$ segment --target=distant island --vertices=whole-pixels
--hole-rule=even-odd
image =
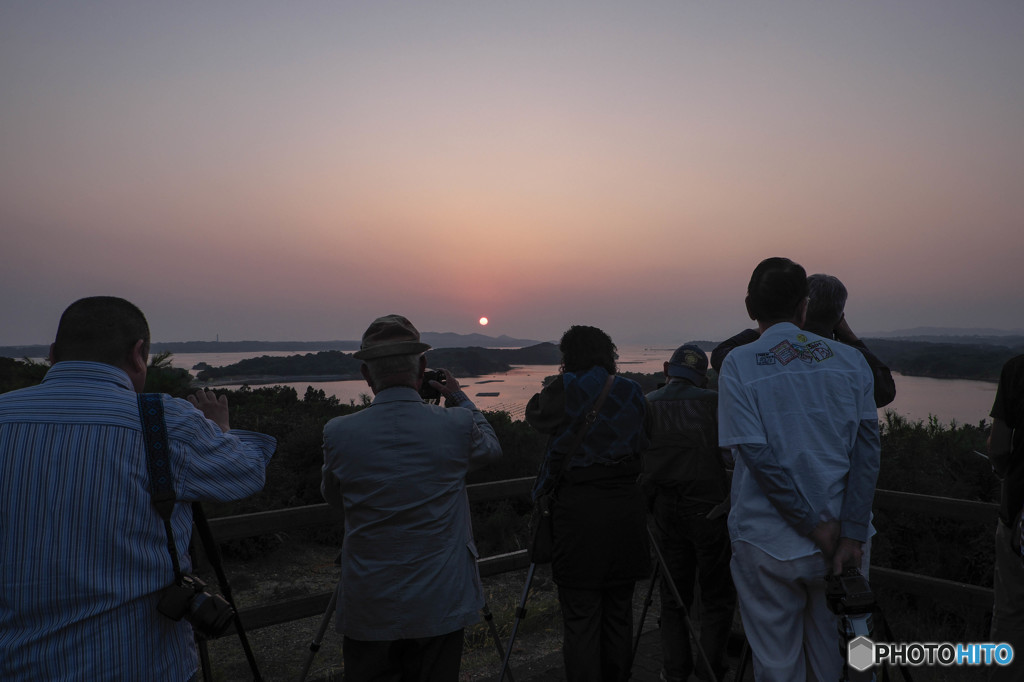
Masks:
[[[303,355],[281,356],[263,356],[247,359],[221,367],[213,367],[204,363],[195,366],[198,381],[209,384],[259,384],[295,381],[334,381],[360,379],[361,362],[349,353],[338,351],[322,351]],[[432,349],[425,354],[430,368],[447,368],[457,377],[471,377],[508,371],[515,365],[559,365],[561,358],[557,345],[550,343],[542,343],[523,348],[501,349],[477,347]]]
[[[997,345],[986,343],[918,341],[890,339],[865,339],[867,346],[894,371],[904,375],[946,379],[966,379],[986,381],[998,381],[1002,366],[1011,358],[1024,353],[1024,337],[1017,337],[1007,345]]]
[[[223,341],[151,342],[150,354],[170,353],[174,354],[279,352],[286,351],[354,351],[360,348],[360,340],[304,341],[258,341],[254,340],[232,341]],[[423,332],[420,339],[434,348],[455,348],[472,347],[495,348],[520,348],[539,344],[537,340],[523,339],[502,335],[495,337],[477,333],[469,334],[460,334],[448,332]],[[50,345],[32,344],[13,346],[0,346],[0,357],[19,358],[47,358]]]
[[[908,376],[989,381],[997,381],[1003,364],[1012,357],[1024,353],[1024,335],[991,330],[919,328],[865,338],[868,347],[895,372]],[[360,378],[360,362],[350,354],[359,348],[359,341],[338,340],[317,342],[265,341],[212,342],[208,341],[172,342],[153,342],[151,354],[242,353],[297,351],[308,352],[282,357],[263,355],[221,367],[197,366],[199,380],[210,384],[271,383],[298,381],[334,381]],[[476,376],[504,372],[516,365],[559,365],[560,357],[557,345],[503,336],[425,332],[421,338],[434,347],[427,355],[431,368],[447,367],[458,376]],[[0,347],[0,358],[46,358],[48,345]],[[711,351],[718,342],[703,340],[695,342],[706,351]],[[944,337],[940,332],[959,332]]]

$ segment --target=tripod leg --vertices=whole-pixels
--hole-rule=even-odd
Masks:
[[[208,647],[206,639],[196,634],[195,639],[199,651],[201,667],[203,674],[203,678],[204,682],[207,682],[213,679]]]
[[[675,584],[656,539],[648,525],[647,531],[658,562],[661,566],[664,575],[664,579],[674,599],[683,613],[686,625],[702,663],[705,667],[711,679],[717,682],[717,677],[709,660],[695,632],[687,610]]]
[[[254,677],[254,682],[262,682],[262,680],[255,657],[247,637],[236,605],[232,595],[230,586],[223,565],[220,553],[202,506],[199,502],[193,502],[192,506],[194,525],[200,536],[207,558],[214,568],[223,595],[235,611],[233,621],[244,652]]]
[[[660,564],[656,561],[652,570],[648,591],[644,600],[643,607],[639,620],[635,636],[632,650],[631,661],[635,661],[641,637],[643,632],[643,628],[647,613],[650,606],[653,602],[653,593],[659,572],[659,568]]]
[[[500,660],[505,661],[505,650],[501,643],[500,637],[494,622],[493,614],[491,613],[487,604],[485,603],[482,608],[482,612],[487,623]],[[510,682],[514,682],[512,675],[511,670],[507,670],[507,676]]]
[[[507,645],[501,670],[499,675],[498,682],[503,682],[506,676],[506,672],[509,668],[509,661],[515,639],[520,621],[525,617],[526,612],[525,608],[530,588],[536,567],[536,563],[531,563],[528,570],[527,576],[522,593],[519,607],[517,609],[508,645]]]
[[[315,656],[321,647],[321,643],[326,632],[335,609],[337,602],[337,587],[330,599],[316,634],[309,646],[309,653],[305,661],[304,666],[299,679],[299,682],[305,681],[313,662]]]

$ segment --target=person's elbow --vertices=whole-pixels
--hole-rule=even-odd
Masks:
[[[895,383],[891,382],[876,382],[874,393],[874,397],[877,408],[881,408],[890,404],[894,401],[896,394]]]
[[[343,500],[338,479],[331,472],[323,471],[320,489],[322,499],[332,507],[343,508]]]
[[[470,471],[475,471],[479,469],[495,462],[503,456],[503,451],[496,437],[486,439],[482,447],[475,448],[470,458],[469,467]]]

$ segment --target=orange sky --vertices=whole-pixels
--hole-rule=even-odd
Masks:
[[[925,326],[1024,328],[1024,248],[1024,40],[1024,6],[1016,2],[955,3],[918,0],[899,3],[782,2],[751,6],[688,2],[443,3],[229,3],[144,6],[129,2],[5,3],[0,9],[0,206],[0,345],[49,342],[62,308],[81,295],[120,294],[143,307],[157,340],[357,339],[372,318],[392,311],[408,315],[422,330],[472,332],[486,314],[489,333],[552,340],[571,324],[601,325],[620,343],[718,340],[747,325],[741,299],[750,270],[763,257],[781,255],[844,279],[851,293],[847,316],[859,333]]]

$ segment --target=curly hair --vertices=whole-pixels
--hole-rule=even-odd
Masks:
[[[578,372],[585,371],[596,366],[602,367],[610,374],[615,374],[617,370],[616,364],[617,348],[608,334],[596,327],[579,325],[573,325],[563,335],[559,344],[559,348],[562,354],[561,372]]]

